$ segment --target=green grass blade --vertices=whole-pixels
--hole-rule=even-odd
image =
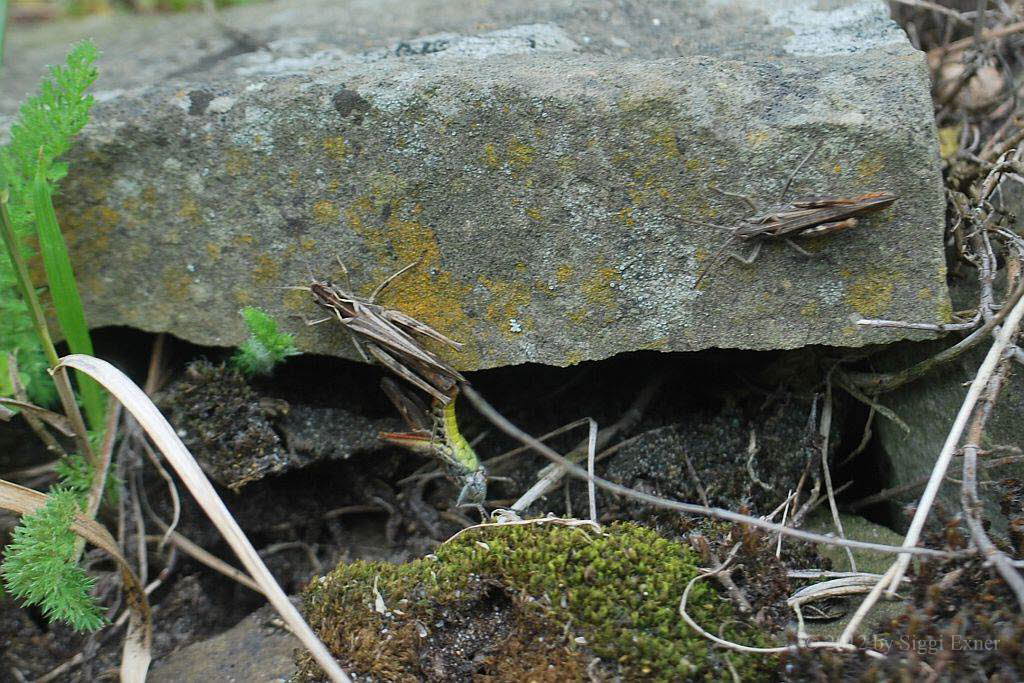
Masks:
[[[8,6],[7,0],[0,0],[0,65],[3,64],[4,45],[5,43]]]
[[[50,188],[41,165],[36,175],[32,190],[33,206],[40,250],[58,322],[72,353],[93,355],[93,347],[65,241],[59,227],[53,206]],[[79,390],[89,425],[93,430],[100,430],[104,424],[105,402],[101,388],[93,379],[78,373]]]
[[[27,265],[21,252],[16,233],[8,211],[9,190],[3,187],[0,191],[0,233],[14,272],[16,285],[28,308],[38,339],[42,346],[51,367],[57,366],[58,358],[48,330],[42,308],[30,278]]]

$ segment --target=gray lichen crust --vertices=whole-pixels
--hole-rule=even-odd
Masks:
[[[419,31],[398,42],[383,38],[325,47],[297,36],[152,86],[107,92],[73,157],[61,209],[93,325],[118,324],[169,332],[202,344],[236,345],[244,335],[238,308],[258,304],[279,317],[318,315],[307,293],[283,288],[308,283],[310,276],[341,279],[337,256],[350,268],[355,289],[367,295],[386,275],[415,260],[422,263],[386,289],[383,300],[467,345],[454,361],[462,370],[529,362],[565,365],[635,349],[694,350],[711,347],[775,349],[817,344],[856,346],[906,337],[907,331],[859,329],[853,322],[862,317],[938,322],[949,316],[942,242],[944,207],[926,65],[884,16],[882,3],[838,2],[819,12],[806,3],[761,3],[745,14],[712,3],[677,15],[664,3],[637,3],[644,25],[599,20],[602,3],[583,3],[515,16],[475,17],[488,31]],[[782,245],[767,245],[752,267],[730,261],[694,289],[696,276],[728,235],[720,229],[684,221],[731,224],[750,213],[742,202],[710,191],[713,185],[771,205],[805,153],[822,144],[794,180],[791,196],[896,191],[900,201],[849,231],[804,244],[825,258],[808,259]],[[308,351],[356,357],[351,345],[336,324],[307,328],[295,317],[299,347]],[[685,31],[718,20],[721,31]]]

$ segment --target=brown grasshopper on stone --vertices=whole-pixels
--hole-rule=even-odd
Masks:
[[[794,237],[802,239],[837,233],[857,226],[859,216],[886,208],[897,200],[898,196],[885,190],[851,197],[829,196],[817,197],[794,201],[786,208],[745,219],[734,227],[709,224],[703,224],[727,230],[732,233],[702,270],[694,284],[695,289],[705,277],[726,258],[733,258],[747,265],[752,264],[757,257],[764,241],[768,239],[781,239],[804,256],[815,256],[793,242]],[[754,242],[753,248],[745,257],[729,252],[728,248],[738,242]]]
[[[858,225],[858,216],[884,209],[896,201],[898,195],[885,191],[868,193],[851,197],[837,196],[823,196],[794,201],[773,211],[757,215],[758,208],[749,197],[711,188],[722,194],[744,200],[755,214],[734,226],[724,226],[683,219],[687,223],[706,225],[729,231],[730,236],[716,252],[699,274],[693,286],[697,287],[705,276],[730,257],[750,266],[759,254],[762,244],[769,239],[780,239],[807,258],[816,256],[794,243],[793,238],[811,238],[844,231]],[[799,163],[784,185],[780,200],[784,198],[797,173],[824,144],[819,142]],[[753,249],[745,256],[730,252],[729,247],[738,242],[754,242]]]
[[[335,317],[352,335],[353,343],[364,359],[368,360],[366,352],[387,368],[403,379],[426,392],[443,405],[450,401],[453,387],[466,380],[460,373],[424,347],[416,337],[428,337],[457,350],[463,348],[461,344],[450,339],[428,325],[400,311],[386,308],[376,303],[376,298],[385,287],[396,278],[418,264],[414,262],[391,275],[376,288],[368,300],[363,300],[329,281],[314,280],[308,287],[300,288],[310,291],[316,303],[330,311],[333,315],[307,324],[317,324]]]

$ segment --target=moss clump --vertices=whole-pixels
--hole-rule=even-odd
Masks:
[[[546,524],[490,526],[465,532],[439,548],[436,554],[404,565],[358,562],[340,567],[309,585],[304,602],[307,618],[342,664],[371,679],[402,680],[578,680],[586,678],[587,664],[596,655],[605,675],[630,680],[719,680],[731,664],[746,681],[766,677],[774,659],[720,651],[688,627],[678,615],[679,600],[687,582],[698,573],[694,551],[637,525],[621,523],[597,529]],[[763,644],[764,636],[734,620],[732,606],[705,581],[692,589],[687,612],[707,628],[717,633],[719,624],[728,624],[722,635],[749,644]],[[314,679],[321,673],[307,656],[301,654],[296,682]]]

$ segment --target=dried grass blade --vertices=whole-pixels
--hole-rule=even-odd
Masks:
[[[121,553],[117,543],[105,527],[80,514],[72,527],[72,531],[110,554],[118,563],[124,585],[130,616],[129,624],[124,643],[121,667],[121,681],[128,683],[144,683],[151,658],[152,629],[150,609],[143,586]],[[34,513],[47,503],[47,495],[0,479],[0,507],[25,515]]]
[[[349,678],[287,597],[211,485],[209,481],[174,430],[145,393],[118,369],[105,361],[89,356],[76,354],[63,357],[59,366],[74,368],[94,378],[119,400],[134,417],[169,461],[214,524],[285,622],[308,650],[331,680],[351,683]]]
[[[70,438],[75,436],[75,432],[71,423],[65,416],[28,402],[10,398],[0,397],[0,406],[12,406],[29,413],[44,421],[63,435]],[[11,415],[17,414],[12,411]]]

